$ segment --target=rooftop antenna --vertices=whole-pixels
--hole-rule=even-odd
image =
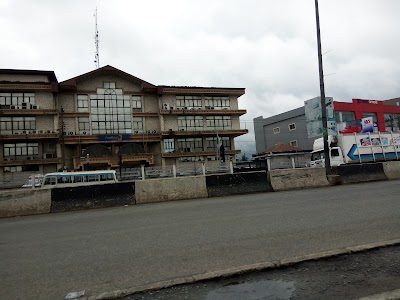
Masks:
[[[97,20],[97,6],[94,14],[95,20],[95,49],[96,49],[95,53],[95,57],[94,61],[97,69],[98,68],[99,68],[100,63],[99,60],[99,36]]]

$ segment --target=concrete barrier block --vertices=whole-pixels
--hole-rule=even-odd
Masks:
[[[390,162],[386,162],[382,163],[383,165],[384,172],[386,176],[389,180],[400,179],[400,161],[392,161]]]
[[[22,190],[3,191],[0,195],[0,217],[8,217],[29,215],[49,213],[51,205],[51,192],[48,190],[41,190],[26,189]]]
[[[337,169],[341,179],[342,183],[346,184],[351,183],[363,182],[384,180],[388,180],[388,177],[384,174],[383,163],[366,163],[364,164],[358,164],[340,165]]]
[[[135,192],[137,204],[144,203],[158,202],[189,199],[198,198],[208,198],[205,177],[203,176],[191,176],[189,177],[173,178],[155,179],[136,181],[136,188]]]
[[[324,168],[300,168],[296,169],[284,169],[272,170],[268,172],[268,179],[274,191],[280,191],[298,189],[307,188],[328,186],[329,185]]]
[[[267,174],[264,170],[259,172],[248,172],[242,173],[226,174],[212,175],[206,176],[206,183],[208,195],[209,197],[220,196],[225,196],[229,195],[250,193],[261,192],[268,192],[272,191],[272,187],[270,185],[267,181]]]
[[[135,204],[135,182],[122,182],[118,183],[97,185],[81,186],[71,187],[55,188],[51,189],[51,212],[60,212],[65,211],[87,209],[129,205]]]

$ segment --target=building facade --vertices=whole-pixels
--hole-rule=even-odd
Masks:
[[[259,117],[253,119],[254,125],[256,148],[257,153],[262,153],[267,149],[279,144],[287,144],[305,150],[312,150],[313,143],[313,139],[308,139],[305,116],[305,109],[304,106],[299,108],[267,118]]]
[[[239,117],[247,112],[238,108],[238,98],[246,92],[243,88],[220,88],[157,86],[110,66],[106,66],[59,83],[53,72],[17,70],[0,70],[0,95],[1,147],[2,155],[0,175],[9,172],[36,172],[45,173],[62,169],[68,170],[126,168],[141,166],[164,166],[199,161],[211,164],[220,159],[219,146],[223,143],[225,160],[233,160],[240,150],[235,149],[234,138],[248,132],[240,128]]]
[[[287,144],[298,147],[304,150],[312,150],[314,138],[308,138],[306,124],[305,111],[304,106],[275,116],[273,116],[265,119],[261,116],[254,119],[255,136],[257,153],[263,153],[265,149],[271,147],[276,144]],[[351,124],[353,121],[355,125],[359,119],[368,117],[372,117],[376,126],[376,131],[384,132],[399,131],[400,117],[400,106],[397,105],[398,98],[387,101],[359,99],[352,99],[352,102],[346,102],[334,101],[334,111],[337,127],[340,128],[340,124],[344,123]]]

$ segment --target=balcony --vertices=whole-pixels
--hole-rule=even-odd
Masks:
[[[17,159],[4,160],[0,161],[0,166],[4,167],[5,166],[12,166],[31,165],[39,165],[52,164],[56,164],[61,163],[61,158],[53,158],[43,159],[31,158],[33,159],[15,160]]]
[[[169,157],[176,157],[195,156],[213,156],[217,154],[217,150],[212,150],[214,151],[204,151],[188,152],[176,151],[162,154],[162,157],[166,158]],[[233,155],[240,154],[241,152],[241,150],[225,150],[225,155]]]
[[[55,109],[0,109],[0,116],[26,116],[45,115],[57,115],[58,113],[59,112]]]
[[[59,134],[52,131],[51,131],[47,133],[32,133],[27,131],[26,133],[20,132],[22,133],[8,134],[4,135],[0,135],[0,140],[30,140],[49,139],[57,139],[59,138]],[[34,131],[37,132],[39,131]]]
[[[169,110],[165,109],[160,110],[160,114],[165,115],[171,114],[174,115],[238,115],[240,116],[246,114],[247,110],[242,110],[236,109],[238,110],[230,109],[215,109],[195,108],[191,109],[170,109]]]
[[[175,131],[171,130],[167,131],[163,131],[162,134],[163,137],[168,136],[168,137],[175,136],[216,136],[218,132],[219,136],[227,136],[227,135],[235,137],[248,133],[248,129],[225,129],[223,130],[217,130],[219,131],[213,130],[193,131],[179,130]]]
[[[118,155],[111,155],[113,156],[93,157],[74,157],[73,162],[74,160],[74,169],[80,169],[84,165],[106,165],[114,168],[119,166],[120,159]],[[154,165],[154,155],[150,153],[137,153],[139,154],[121,155],[122,164],[125,165],[131,163],[141,163],[139,164],[147,163],[150,165]]]
[[[127,142],[135,142],[139,143],[146,142],[161,142],[161,133],[144,133],[122,134],[111,134],[108,136],[112,136],[112,139],[106,140],[100,139],[99,136],[105,136],[103,135],[86,135],[73,132],[69,132],[63,136],[65,144],[83,144],[104,143]]]

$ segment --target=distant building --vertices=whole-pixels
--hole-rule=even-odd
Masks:
[[[304,107],[297,108],[293,110],[270,117],[264,119],[262,116],[253,119],[254,124],[256,147],[256,153],[263,153],[265,149],[273,147],[276,144],[286,144],[306,150],[312,150],[313,143],[313,139],[308,139],[305,118],[305,108]]]
[[[298,147],[304,150],[312,150],[313,142],[315,138],[308,138],[305,120],[305,111],[304,106],[299,108],[264,119],[262,116],[253,119],[255,132],[256,148],[257,153],[262,153],[268,148],[276,144],[286,144]],[[377,130],[382,132],[399,131],[400,119],[400,105],[399,107],[400,98],[384,101],[360,99],[352,99],[352,102],[346,102],[334,101],[334,111],[337,124],[348,123],[367,117],[372,117],[377,126]]]
[[[238,98],[246,92],[244,88],[192,87],[178,86],[157,86],[110,66],[106,66],[59,83],[53,71],[16,70],[0,69],[0,177],[6,173],[26,172],[30,175],[34,172],[45,173],[63,169],[67,170],[129,168],[143,165],[150,166],[164,166],[189,163],[199,161],[208,164],[216,163],[219,156],[217,144],[222,142],[226,161],[233,160],[241,151],[235,148],[234,138],[249,132],[240,128],[239,117],[247,112],[238,108]]]

